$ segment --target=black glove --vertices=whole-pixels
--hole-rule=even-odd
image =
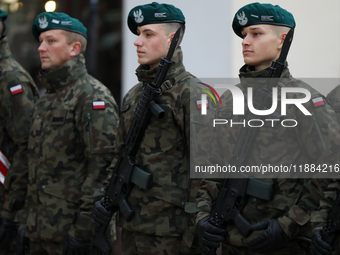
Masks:
[[[280,226],[277,219],[273,219],[263,222],[257,223],[252,226],[252,230],[266,230],[254,238],[253,238],[247,242],[249,249],[255,252],[264,253],[270,253],[279,250],[285,246],[289,242],[289,238],[284,232]]]
[[[98,201],[94,203],[93,211],[92,220],[96,225],[94,236],[93,236],[91,241],[94,247],[95,247],[100,250],[102,254],[111,254],[112,252],[112,248],[108,240],[107,239],[106,234],[107,228],[114,212],[118,210],[118,207],[113,208],[113,211],[109,211],[105,209],[106,208],[102,205],[102,201]]]
[[[30,250],[30,246],[29,239],[25,236],[26,230],[25,228],[19,231],[16,238],[17,245],[16,246],[17,255],[28,255]]]
[[[16,237],[19,225],[17,222],[14,222],[2,216],[0,216],[0,246],[4,247],[5,246],[9,245]]]
[[[313,233],[312,240],[310,247],[310,254],[313,255],[330,255],[333,249],[332,245],[322,239],[322,232],[321,230],[317,230]]]
[[[224,235],[228,234],[226,229],[224,229],[216,227],[209,222],[209,217],[205,217],[198,222],[197,227],[198,229],[199,243],[203,251],[203,252],[208,253],[212,251],[212,250],[216,250],[220,245],[220,242],[222,242],[225,240]]]
[[[91,244],[90,240],[84,241],[77,240],[72,237],[68,234],[67,233],[66,238],[64,244],[63,254],[66,255],[91,255],[92,244]]]
[[[107,225],[108,225],[111,220],[112,216],[114,212],[110,211],[107,211],[103,205],[102,206],[102,201],[98,201],[96,202],[95,203],[93,209],[92,221],[97,225],[102,225],[100,226]]]

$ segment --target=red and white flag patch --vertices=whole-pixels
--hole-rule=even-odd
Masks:
[[[21,84],[14,86],[10,88],[10,90],[13,96],[14,95],[24,92],[23,91],[23,89]]]
[[[317,107],[325,105],[325,103],[322,97],[318,97],[313,99],[312,100],[314,107]]]
[[[196,103],[198,109],[201,109],[202,107],[202,100],[197,100]],[[208,100],[206,103],[206,107],[208,108],[209,107]]]
[[[2,152],[1,150],[0,152],[0,182],[3,186],[4,184],[5,178],[9,168],[10,168],[11,165],[9,160],[7,158]]]
[[[103,101],[93,101],[93,109],[105,109],[105,102]]]

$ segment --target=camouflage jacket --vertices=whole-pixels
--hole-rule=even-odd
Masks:
[[[284,86],[289,87],[305,88],[311,92],[311,99],[322,97],[324,105],[315,106],[311,100],[303,104],[306,109],[316,117],[304,115],[295,105],[287,105],[287,113],[284,119],[295,119],[298,123],[296,127],[283,127],[278,121],[272,128],[272,122],[267,122],[261,127],[253,148],[246,163],[248,166],[273,165],[288,165],[292,164],[297,166],[305,164],[335,164],[338,160],[338,152],[340,148],[340,128],[336,120],[335,114],[324,97],[318,92],[302,81],[291,78],[287,66],[281,77],[287,82],[278,84],[279,90],[277,113],[281,113],[280,94],[280,88]],[[319,217],[312,217],[312,211],[319,209],[325,200],[322,190],[327,188],[330,179],[312,179],[304,186],[304,179],[292,178],[276,178],[280,175],[267,177],[263,175],[262,181],[273,183],[273,194],[272,199],[268,201],[249,195],[241,213],[251,224],[271,219],[279,219],[280,225],[288,236],[292,238],[308,227],[308,223],[315,221]],[[237,140],[241,125],[216,125],[210,141],[210,150],[209,162],[227,166]],[[213,181],[202,180],[197,198],[197,206],[201,212],[197,214],[196,223],[209,214],[211,201],[217,196],[219,184]],[[268,76],[268,69],[258,72],[250,71],[245,65],[240,72],[241,84],[237,85],[247,98],[247,87],[251,86],[256,89],[263,87],[264,77]],[[235,122],[241,122],[243,115],[233,115],[232,102],[232,94],[228,91],[222,95],[223,106],[216,110],[215,119],[231,119]],[[229,233],[227,242],[236,246],[241,246],[245,245],[246,240],[234,224],[230,223],[227,227]],[[299,98],[304,97],[303,93],[289,93],[287,98]],[[254,232],[248,239],[252,238],[259,233]],[[322,132],[318,133],[316,124]],[[323,146],[322,139],[327,149],[326,151]]]
[[[38,97],[38,90],[34,82],[30,76],[18,62],[12,58],[8,42],[6,37],[0,41],[0,132],[0,150],[4,153],[11,163],[9,170],[5,179],[5,186],[0,185],[0,204],[2,207],[1,215],[13,221],[17,210],[23,207],[27,189],[28,168],[27,157],[27,145],[29,132],[30,118],[29,113]],[[6,200],[2,205],[2,200],[4,196],[4,192],[6,192]]]
[[[87,73],[84,56],[80,54],[58,69],[48,72],[41,71],[39,78],[42,84],[46,87],[47,91],[36,104],[32,118],[30,133],[28,142],[29,156],[29,180],[27,197],[28,201],[27,237],[36,240],[51,240],[62,243],[67,232],[76,239],[88,240],[92,237],[91,221],[94,191],[100,188],[106,178],[106,169],[112,159],[118,123],[117,106],[110,91],[102,84]]]
[[[134,218],[128,222],[121,218],[122,227],[130,231],[136,231],[159,236],[176,236],[181,237],[185,235],[185,244],[190,247],[193,241],[193,235],[186,231],[190,226],[190,216],[186,211],[193,193],[193,203],[196,196],[195,191],[198,187],[198,181],[189,181],[189,142],[190,116],[191,112],[190,105],[190,97],[199,97],[194,88],[191,92],[190,86],[196,88],[199,80],[188,72],[184,77],[173,83],[171,88],[164,91],[157,101],[165,112],[165,117],[160,120],[152,115],[135,157],[136,163],[146,171],[153,174],[153,181],[150,189],[146,191],[136,186],[132,190],[127,201],[135,212]],[[134,115],[134,111],[141,97],[146,83],[153,81],[157,73],[157,68],[149,70],[142,65],[137,68],[136,73],[140,82],[125,95],[122,106],[117,138],[117,145],[124,143]],[[165,80],[171,80],[186,71],[182,63],[182,52],[179,47],[174,53],[170,67]],[[117,146],[115,155],[119,155],[121,148]]]
[[[329,101],[332,107],[336,113],[338,121],[340,122],[340,85],[339,85],[333,89],[327,96],[327,98]]]

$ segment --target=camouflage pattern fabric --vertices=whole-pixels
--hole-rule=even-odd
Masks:
[[[304,82],[293,79],[285,86],[304,88],[310,90],[312,98],[322,97],[326,105],[315,108],[311,100],[303,105],[314,115],[315,120],[310,116],[306,116],[294,105],[287,105],[287,117],[298,120],[298,125],[293,128],[285,128],[279,125],[272,127],[265,124],[261,128],[249,157],[247,165],[269,164],[273,165],[288,164],[323,163],[332,164],[338,163],[339,158],[338,154],[340,146],[340,127],[336,120],[335,114],[324,97]],[[247,201],[241,213],[252,224],[271,219],[279,219],[280,226],[289,237],[293,238],[309,227],[312,211],[319,211],[327,201],[322,191],[327,191],[330,179],[310,179],[308,184],[304,185],[305,179],[269,178],[264,177],[263,181],[273,183],[273,200],[267,201],[251,196],[247,196]],[[222,162],[227,166],[237,140],[241,125],[235,125],[231,127],[227,125],[217,125],[211,138],[209,160],[212,164],[216,162]],[[211,202],[218,194],[219,183],[203,179],[197,197],[197,206],[200,210],[196,219],[196,223],[209,214]],[[244,66],[240,72],[241,84],[237,85],[243,92],[246,98],[247,92],[246,87],[262,88],[264,80],[260,77],[267,77],[268,69],[256,72]],[[224,119],[231,119],[235,122],[240,122],[243,116],[232,115],[232,97],[229,90],[222,95],[223,106],[217,109],[215,118]],[[227,227],[228,233],[226,244],[230,244],[234,247],[246,245],[247,240],[231,222]],[[292,79],[287,66],[283,72],[282,78]],[[289,98],[296,98],[305,95],[294,93],[289,93]],[[311,232],[303,234],[302,239],[309,240]],[[279,95],[277,112],[281,113],[280,95]],[[247,239],[257,236],[260,232],[254,232]],[[317,133],[316,122],[321,130],[321,134]],[[328,150],[323,149],[322,138]],[[314,222],[319,227],[323,222]],[[292,241],[286,246],[289,251]],[[252,79],[248,80],[255,77],[260,79]]]
[[[190,83],[195,84],[200,81],[189,73],[184,77],[171,88],[163,92],[157,101],[165,112],[165,117],[159,120],[152,116],[136,156],[136,163],[146,171],[153,174],[153,181],[150,189],[146,191],[134,186],[128,198],[128,203],[135,212],[134,218],[128,222],[120,216],[120,224],[125,230],[163,237],[184,237],[180,251],[187,253],[199,253],[199,247],[195,241],[193,213],[185,210],[190,201],[194,202],[197,188],[192,190],[191,187],[198,187],[198,180],[189,180],[190,119],[190,97],[201,97],[195,91],[190,89]],[[140,65],[136,71],[140,83],[135,86],[125,95],[122,106],[117,138],[117,145],[123,144],[132,121],[135,109],[141,97],[145,83],[153,81],[157,72],[157,68],[149,70],[146,66]],[[170,80],[186,71],[182,62],[182,52],[179,46],[174,53],[166,79]],[[117,146],[115,155],[119,155],[121,147]],[[111,168],[113,169],[117,160],[113,160]],[[188,248],[198,249],[196,252]],[[122,239],[123,245],[127,240]],[[197,113],[201,112],[196,108]]]
[[[146,254],[161,255],[165,254],[170,255],[178,255],[181,244],[181,237],[175,237],[165,236],[167,237],[153,235],[137,232],[133,232],[123,229],[122,234],[122,248],[123,254],[135,255],[142,254]]]
[[[58,255],[63,254],[63,246],[59,245],[61,244],[57,242],[42,241],[38,242],[31,241],[30,244],[30,255]],[[101,255],[101,252],[98,250],[94,248],[92,248],[91,253],[91,255]]]
[[[27,229],[26,236],[36,242],[41,240],[62,243],[67,232],[74,238],[78,240],[90,240],[92,236],[92,225],[91,220],[94,192],[102,186],[106,177],[106,169],[112,159],[118,124],[118,109],[110,91],[102,84],[87,73],[85,66],[85,58],[81,53],[61,67],[50,72],[41,71],[39,78],[44,87],[48,90],[37,103],[33,113],[28,144],[29,152],[29,180],[27,197],[29,214],[27,221]]]
[[[332,107],[336,113],[337,118],[340,123],[340,85],[339,85],[333,89],[327,96],[327,98],[329,101]]]
[[[324,204],[326,205],[321,208],[323,209],[312,213],[316,222],[325,222],[327,217],[327,209],[333,205],[336,198],[337,191],[339,191],[340,189],[340,185],[339,180],[335,179],[332,179],[332,182],[328,185],[328,189],[324,192],[326,198],[328,198],[329,204]],[[327,98],[336,114],[337,119],[340,124],[340,85],[338,85],[332,91],[331,90],[327,96]],[[339,233],[338,233],[335,238],[334,242],[333,243],[333,250],[332,255],[339,254],[340,248],[340,237]],[[319,229],[321,229],[321,226],[319,226]]]
[[[24,206],[24,201],[27,190],[28,169],[27,146],[29,131],[30,117],[29,113],[38,97],[38,90],[34,82],[30,76],[17,61],[12,58],[10,48],[6,37],[0,41],[0,150],[4,153],[11,163],[11,165],[6,176],[4,186],[0,183],[0,205],[2,209],[1,215],[9,220],[16,221],[20,219],[24,222],[27,216],[22,209],[18,214],[18,210]],[[7,198],[3,201],[5,193]],[[6,251],[2,250],[0,254]]]

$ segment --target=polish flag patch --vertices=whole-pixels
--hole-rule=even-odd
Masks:
[[[312,100],[314,107],[324,106],[325,104],[325,103],[322,97],[318,97],[313,99]]]
[[[9,168],[10,168],[11,165],[9,160],[7,158],[2,152],[1,150],[0,152],[0,182],[3,186],[4,184],[5,178]]]
[[[10,88],[10,90],[13,96],[14,95],[24,92],[23,91],[23,89],[21,84],[14,86]]]
[[[197,100],[196,103],[198,109],[201,109],[202,107],[202,100]],[[208,100],[206,104],[207,108],[209,107]]]
[[[105,109],[105,102],[103,101],[94,101],[93,104],[93,109]]]

